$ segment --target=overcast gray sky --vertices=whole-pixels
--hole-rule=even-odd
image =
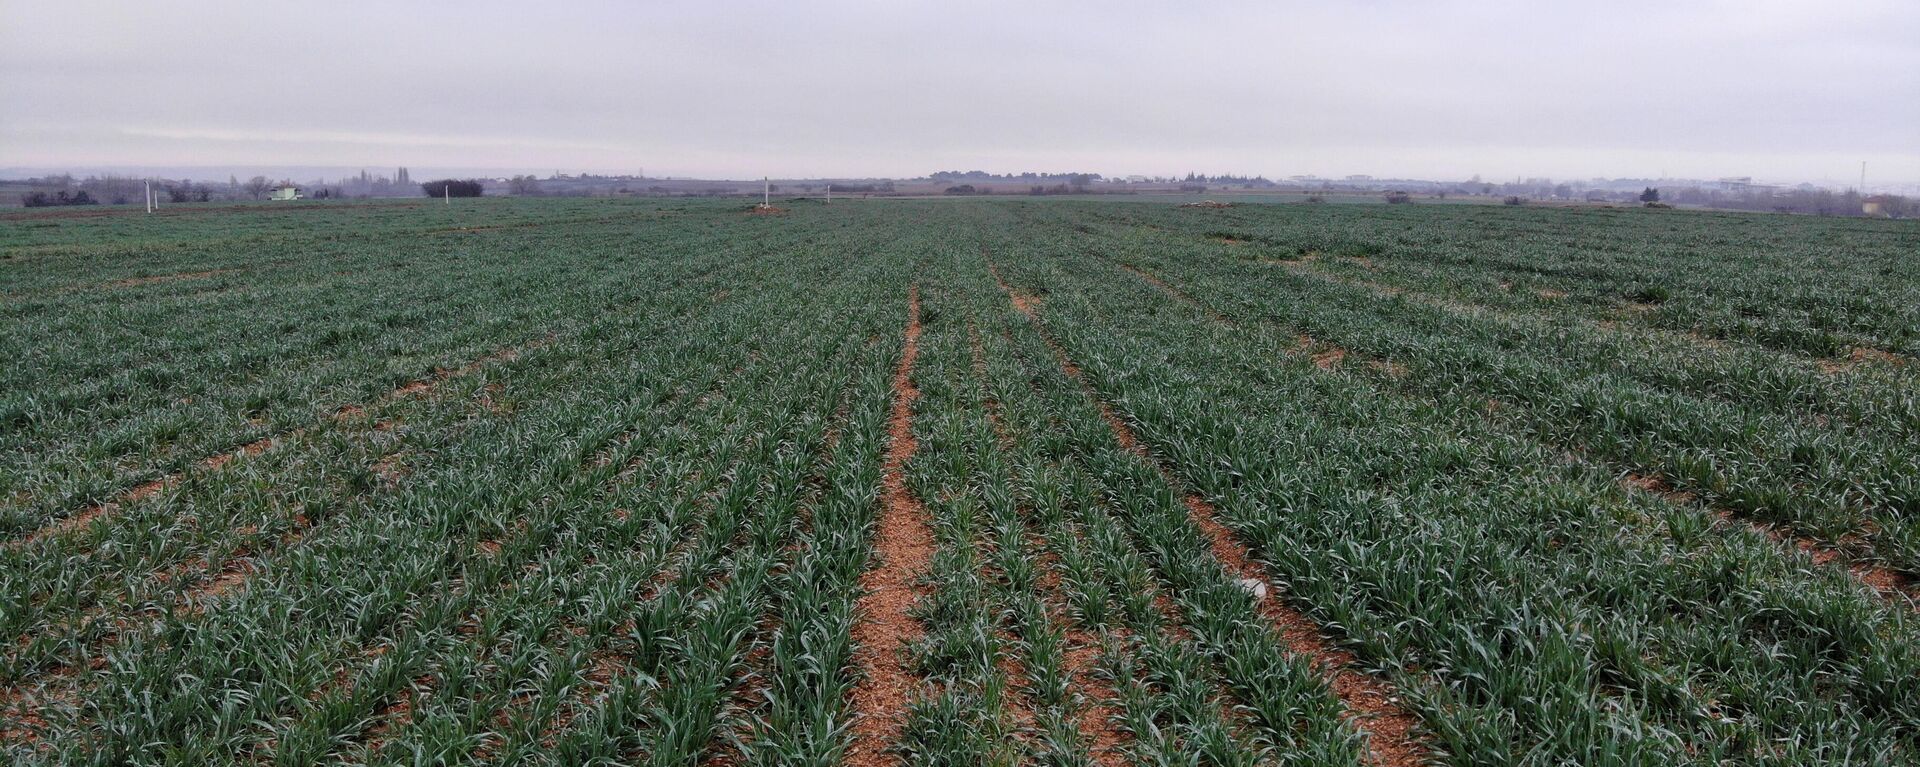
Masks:
[[[1232,173],[1457,177],[1724,176],[1851,181],[1867,159],[1871,184],[1920,182],[1920,4],[1909,0],[1653,2],[1131,2],[264,2],[0,0],[0,166],[285,165],[519,168],[687,176],[914,176],[941,169],[1074,170],[1121,174]]]

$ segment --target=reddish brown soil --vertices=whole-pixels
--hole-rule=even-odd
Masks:
[[[1385,376],[1395,380],[1404,379],[1410,372],[1404,364],[1387,360],[1369,360],[1368,366]]]
[[[436,680],[430,675],[422,675],[414,679],[412,684],[397,692],[393,701],[382,709],[376,716],[377,721],[364,734],[364,742],[370,754],[379,754],[387,744],[389,733],[409,725],[413,720],[418,690],[433,689]]]
[[[1315,366],[1322,370],[1331,370],[1340,366],[1348,355],[1347,349],[1336,346],[1327,346],[1312,356],[1312,360]]]
[[[1907,358],[1891,352],[1867,347],[1855,347],[1850,350],[1849,357],[1850,361],[1857,363],[1866,363],[1870,362],[1886,364],[1896,366],[1903,366],[1908,362]]]
[[[761,206],[757,205],[745,211],[750,215],[783,215],[789,212],[788,209],[775,206]]]
[[[185,601],[189,608],[197,612],[204,611],[210,602],[217,601],[243,586],[257,573],[257,568],[250,560],[236,557],[224,563],[220,573],[212,579],[188,592]]]
[[[1816,363],[1823,372],[1830,374],[1848,372],[1864,366],[1877,365],[1892,367],[1903,367],[1910,361],[1903,356],[1882,350],[1865,347],[1852,347],[1844,359],[1822,359]]]
[[[844,763],[850,767],[878,767],[898,761],[888,752],[903,724],[902,717],[916,684],[904,664],[904,647],[924,630],[907,612],[919,595],[917,582],[929,564],[935,546],[924,508],[908,487],[903,468],[919,447],[912,431],[912,405],[920,394],[911,379],[922,328],[918,285],[909,293],[909,314],[903,352],[892,382],[895,400],[890,417],[890,440],[883,465],[883,506],[876,530],[875,565],[860,578],[864,594],[856,603],[855,660],[861,676],[851,695],[853,740]]]
[[[575,717],[589,709],[591,701],[599,697],[611,688],[618,672],[626,663],[626,659],[610,650],[603,649],[593,652],[591,665],[582,673],[583,684],[576,688],[571,704],[562,707],[542,731],[542,744],[550,749],[555,745],[560,734],[567,730]]]
[[[1110,683],[1096,671],[1102,646],[1091,632],[1077,627],[1065,631],[1066,647],[1062,665],[1071,689],[1078,691],[1084,699],[1084,706],[1079,712],[1077,724],[1086,745],[1091,763],[1097,767],[1120,767],[1125,764],[1124,750],[1128,735],[1114,725],[1118,712],[1118,694]],[[1054,625],[1063,626],[1073,623],[1066,615],[1059,560],[1047,550],[1045,540],[1035,535],[1034,550],[1043,552],[1040,556],[1041,574],[1036,583],[1040,598],[1046,607],[1049,621]]]
[[[1110,683],[1095,671],[1101,649],[1091,634],[1078,630],[1068,632],[1063,667],[1073,688],[1081,692],[1087,702],[1079,714],[1079,729],[1085,740],[1090,761],[1098,767],[1120,767],[1126,763],[1124,756],[1127,737],[1113,724],[1118,715],[1118,694]]]
[[[179,481],[179,475],[170,475],[161,479],[141,484],[127,491],[117,499],[95,504],[77,513],[50,523],[24,537],[8,543],[8,548],[19,548],[50,537],[63,537],[85,528],[101,517],[116,511],[124,504],[135,502],[153,495]]]
[[[1367,763],[1384,767],[1408,767],[1421,764],[1430,751],[1413,733],[1417,720],[1411,712],[1400,706],[1387,684],[1353,669],[1354,655],[1330,645],[1320,636],[1318,624],[1272,597],[1257,600],[1260,612],[1274,627],[1290,651],[1309,657],[1351,714],[1354,725],[1368,736]],[[1234,578],[1266,581],[1264,570],[1254,563],[1250,553],[1219,520],[1215,509],[1196,494],[1188,494],[1183,498],[1192,519],[1207,539],[1216,558]],[[1131,429],[1091,387],[1065,353],[1044,329],[1040,329],[1043,338],[1053,350],[1068,375],[1081,383],[1109,425],[1118,444],[1147,461],[1172,484],[1178,483],[1169,470],[1149,453]]]
[[[35,682],[26,682],[0,689],[0,745],[37,743],[49,724],[45,716],[52,707],[74,704],[77,698],[75,688],[70,684],[77,679],[78,669],[70,665],[45,674]],[[49,746],[41,744],[43,750]]]

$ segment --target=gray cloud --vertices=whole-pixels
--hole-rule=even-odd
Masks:
[[[1846,179],[1864,158],[1878,179],[1920,182],[1920,13],[1897,0],[1848,2],[1556,3],[1484,2],[1241,3],[614,3],[54,3],[0,0],[0,166],[249,164],[579,169],[685,175],[913,175],[937,169],[1083,169],[1104,172],[1368,173],[1436,176],[1751,175],[1780,179]]]

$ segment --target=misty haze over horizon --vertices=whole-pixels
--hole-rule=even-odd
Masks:
[[[709,178],[918,178],[941,168],[1178,176],[1188,172],[1432,179],[1753,177],[1765,181],[1853,185],[1865,160],[1868,188],[1920,184],[1920,8],[1897,2],[1606,3],[1573,7],[1504,2],[1220,3],[1207,6],[869,3],[704,5],[469,3],[450,7],[344,3],[316,7],[218,2],[140,5],[0,1],[0,169],[338,169],[596,173]]]

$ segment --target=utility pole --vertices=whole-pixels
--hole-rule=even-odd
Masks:
[[[763,176],[763,208],[770,207],[770,178]]]
[[[1865,183],[1867,163],[1864,159],[1861,163],[1861,167],[1859,187],[1859,193],[1864,197],[1867,193]]]

